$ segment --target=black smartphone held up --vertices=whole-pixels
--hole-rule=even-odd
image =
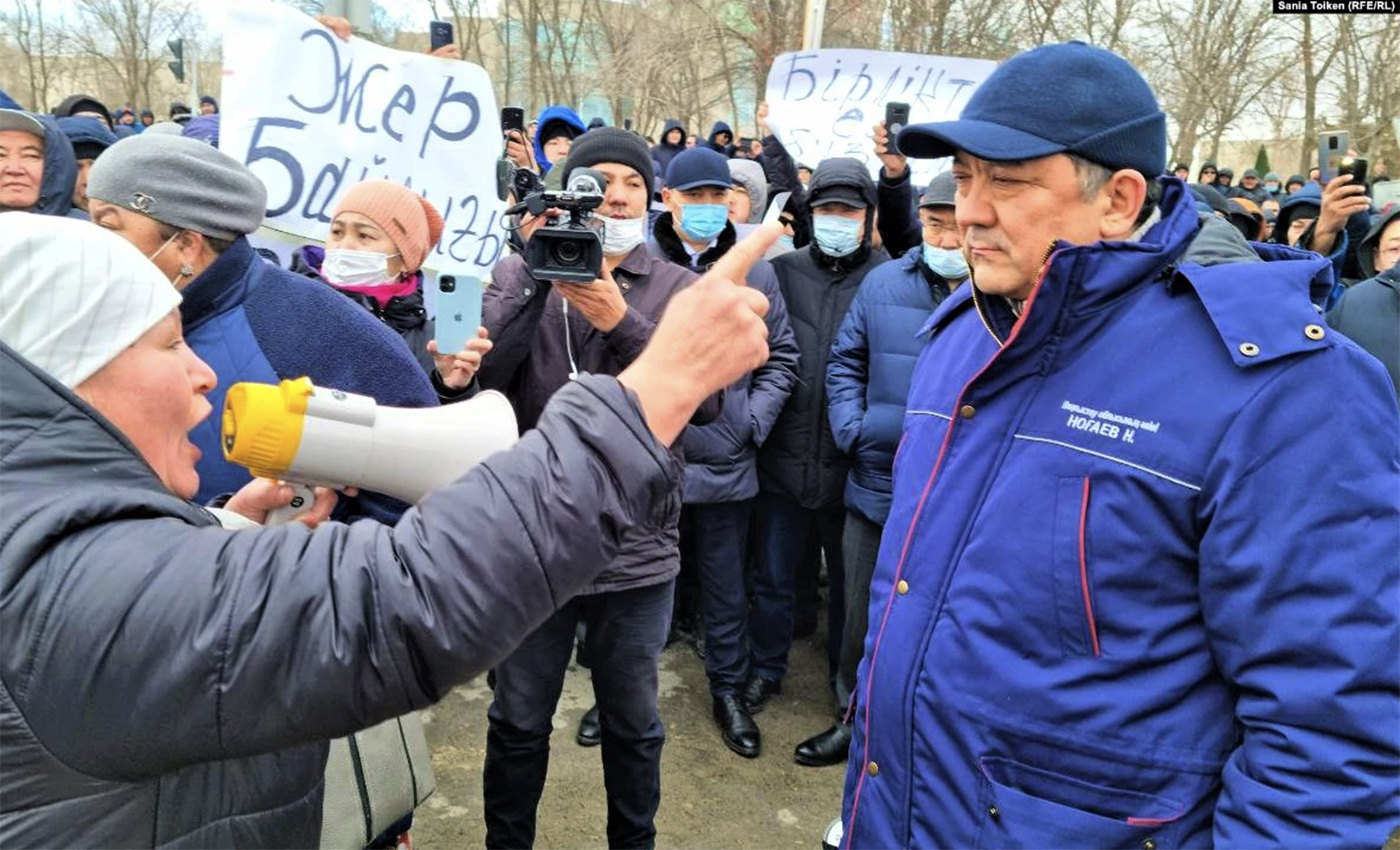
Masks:
[[[1362,157],[1347,156],[1338,160],[1338,173],[1353,175],[1352,185],[1360,185],[1365,186],[1368,174],[1368,160]]]
[[[633,129],[633,123],[632,119],[628,118],[624,120],[624,129],[629,131]]]
[[[885,119],[885,126],[892,139],[901,130],[908,124],[910,113],[910,104],[901,102],[890,102],[886,104]]]
[[[1323,132],[1319,136],[1318,155],[1318,165],[1320,172],[1320,183],[1324,187],[1339,175],[1338,165],[1340,160],[1346,157],[1349,149],[1349,132],[1344,130]]]
[[[452,22],[440,21],[431,21],[430,26],[430,49],[434,51],[454,43],[454,28]]]
[[[501,124],[503,132],[517,131],[523,133],[525,128],[524,117],[524,108],[516,106],[508,106],[501,109]]]

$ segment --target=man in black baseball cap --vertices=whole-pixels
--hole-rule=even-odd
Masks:
[[[772,696],[782,692],[800,597],[814,598],[823,555],[832,592],[828,596],[828,675],[833,687],[840,656],[844,617],[842,533],[845,523],[843,495],[850,460],[837,446],[827,422],[826,367],[838,329],[865,276],[890,257],[883,249],[872,245],[876,186],[864,162],[851,158],[831,158],[818,164],[807,189],[814,238],[810,245],[772,260],[799,347],[798,382],[759,455],[759,493],[755,528],[757,568],[753,579],[750,621],[750,679],[744,698],[751,713],[759,713]]]
[[[1395,745],[1400,614],[1393,603],[1400,576],[1400,411],[1382,365],[1322,325],[1312,284],[1331,284],[1324,259],[1308,252],[1248,243],[1224,218],[1201,216],[1183,181],[1166,175],[1166,120],[1147,81],[1123,57],[1080,42],[1041,46],[1008,59],[971,94],[959,120],[909,127],[896,140],[906,156],[953,157],[956,216],[972,278],[948,297],[923,327],[894,471],[892,502],[871,587],[871,618],[855,708],[843,819],[848,846],[1300,846],[1324,840],[1343,846],[1380,846],[1400,816],[1400,754]],[[1337,439],[1338,412],[1345,413],[1346,439]]]

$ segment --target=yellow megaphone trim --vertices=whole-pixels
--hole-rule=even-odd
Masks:
[[[295,460],[302,435],[308,401],[315,389],[309,378],[304,377],[294,380],[284,380],[278,385],[243,382],[232,385],[226,396],[222,418],[221,443],[225,459],[247,467],[254,476],[277,479],[283,476]]]

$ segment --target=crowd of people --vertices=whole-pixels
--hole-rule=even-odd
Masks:
[[[703,140],[670,119],[656,141],[555,104],[502,140],[521,187],[565,187],[580,168],[602,175],[603,271],[592,284],[535,279],[523,251],[550,216],[519,210],[483,301],[483,325],[461,352],[438,352],[424,297],[425,265],[445,226],[418,192],[381,179],[353,185],[337,199],[324,243],[304,245],[286,268],[253,247],[267,191],[212,135],[114,131],[144,120],[76,95],[51,116],[0,108],[0,362],[4,369],[0,458],[0,646],[0,844],[315,846],[327,740],[436,701],[453,685],[490,670],[482,786],[487,847],[532,847],[557,706],[571,658],[588,669],[596,702],[576,730],[579,745],[600,745],[610,847],[652,847],[662,788],[658,668],[667,645],[686,641],[704,659],[717,742],[744,759],[764,754],[759,716],[783,690],[793,644],[824,622],[831,720],[790,754],[805,767],[846,766],[842,846],[1379,846],[1400,820],[1400,208],[1374,209],[1367,184],[1226,168],[1167,163],[1165,117],[1138,71],[1114,53],[1076,43],[1039,47],[1008,60],[976,90],[959,120],[870,133],[878,175],[853,158],[796,163],[758,111],[752,140],[719,121]],[[297,524],[260,526],[292,493],[222,459],[218,415],[230,385],[301,377],[400,408],[454,404],[491,389],[509,397],[525,438],[416,507],[377,493],[323,491]],[[914,186],[910,158],[950,162],[927,186]]]

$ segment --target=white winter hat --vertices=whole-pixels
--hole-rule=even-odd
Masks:
[[[80,220],[18,212],[0,214],[0,340],[69,388],[76,387],[116,357],[180,304],[181,296],[150,260],[124,239],[100,227]]]

